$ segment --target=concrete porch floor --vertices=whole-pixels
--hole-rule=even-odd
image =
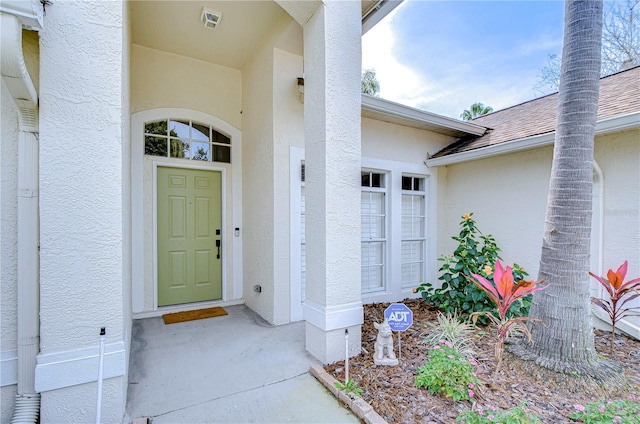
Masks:
[[[225,307],[228,316],[165,325],[161,317],[135,320],[133,326],[127,404],[128,419],[147,418],[153,423],[359,423],[358,419],[346,409],[309,373],[309,366],[316,361],[305,351],[304,322],[275,327],[271,326],[244,305]]]

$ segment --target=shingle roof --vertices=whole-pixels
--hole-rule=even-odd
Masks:
[[[432,156],[432,158],[440,157],[502,143],[555,131],[558,92],[550,95],[533,100],[505,109],[482,116],[471,121],[471,122],[488,128],[487,134],[479,137],[468,137],[460,140],[446,147]],[[598,120],[640,111],[640,65],[631,69],[602,78],[600,82],[600,91],[598,111]]]

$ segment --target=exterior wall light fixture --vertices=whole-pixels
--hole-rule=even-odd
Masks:
[[[297,78],[298,98],[301,103],[304,103],[304,79],[303,77],[299,77]]]

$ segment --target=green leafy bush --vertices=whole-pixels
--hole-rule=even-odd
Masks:
[[[616,401],[601,402],[593,402],[585,406],[578,404],[573,406],[577,412],[569,415],[570,418],[588,424],[613,423],[637,424],[640,423],[640,404],[637,397],[630,395],[629,399]]]
[[[442,309],[447,313],[457,312],[467,315],[474,312],[493,311],[494,305],[485,292],[480,289],[468,280],[472,273],[480,274],[489,278],[493,274],[492,266],[500,258],[499,254],[500,250],[493,236],[481,233],[472,217],[474,213],[464,214],[460,223],[461,229],[459,235],[451,238],[458,242],[458,246],[451,256],[444,256],[438,259],[444,263],[439,270],[441,285],[438,289],[431,283],[424,283],[414,290],[421,293],[423,298],[428,304]],[[531,295],[514,302],[509,311],[509,316],[527,316],[531,302]],[[524,280],[528,274],[519,265],[515,264],[511,267],[516,281]],[[481,317],[478,322],[484,325],[488,323],[487,317]]]
[[[456,401],[473,399],[474,393],[474,388],[480,383],[474,372],[474,368],[475,360],[467,358],[456,350],[449,341],[444,340],[440,340],[438,344],[428,351],[428,355],[429,359],[424,365],[417,369],[417,375],[414,382],[415,386],[420,387],[425,387],[431,394],[441,394]]]
[[[483,407],[480,405],[476,405],[470,410],[468,410],[459,415],[456,421],[466,424],[487,424],[491,423],[508,424],[537,424],[542,422],[536,415],[527,408],[526,401],[523,401],[519,406],[501,411],[497,408],[490,405]]]

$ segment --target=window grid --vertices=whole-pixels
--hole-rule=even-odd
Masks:
[[[361,284],[363,293],[385,290],[386,254],[387,238],[386,229],[386,197],[385,174],[365,170],[361,175]]]
[[[300,168],[301,174],[301,221],[301,293],[301,302],[304,302],[306,297],[306,226],[305,228],[306,222],[305,181],[304,182],[305,173],[305,166],[303,161]]]
[[[425,227],[426,223],[425,206],[424,178],[402,176],[402,232],[401,265],[402,271],[401,280],[402,288],[413,288],[424,282],[425,273],[426,234]]]
[[[212,126],[195,122],[191,120],[166,119],[145,123],[144,127],[145,147],[145,155],[166,157],[215,162],[231,163],[231,138],[215,130]]]

